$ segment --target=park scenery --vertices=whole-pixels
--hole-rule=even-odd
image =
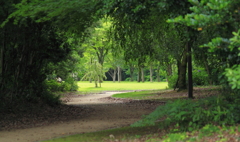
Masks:
[[[240,0],[56,0],[0,0],[0,125],[0,142],[196,142],[233,142],[240,141],[240,18]]]

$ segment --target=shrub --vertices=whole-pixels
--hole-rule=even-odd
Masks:
[[[60,83],[55,80],[48,80],[50,81],[45,81],[46,87],[47,85],[47,90],[52,92],[61,91],[62,91],[62,87],[61,83]]]
[[[64,91],[77,91],[78,87],[77,82],[71,77],[70,77],[66,79],[64,83],[65,87]]]
[[[165,105],[164,106],[160,106],[153,112],[147,116],[146,116],[141,120],[133,124],[132,126],[138,126],[155,125],[157,120],[161,119],[166,117],[166,118],[162,124],[161,122],[161,126],[165,127],[169,127],[170,125],[174,125],[180,130],[187,130],[191,131],[198,128],[203,127],[204,125],[212,123],[220,125],[233,124],[239,122],[240,118],[239,109],[240,108],[237,104],[238,99],[234,103],[230,103],[226,101],[225,97],[221,96],[216,97],[216,96],[205,99],[197,100],[180,100],[180,99],[173,102],[169,102]]]
[[[192,73],[193,83],[195,85],[199,85],[203,86],[204,85],[208,85],[208,76],[206,72],[207,71],[205,71],[202,69],[196,69],[198,70],[194,70]]]
[[[44,101],[51,106],[53,106],[57,105],[61,103],[60,96],[61,95],[56,95],[50,93],[50,92],[47,92],[43,93],[42,97],[43,101]]]
[[[53,80],[45,81],[45,83],[47,87],[47,88],[50,92],[65,91],[76,91],[78,89],[78,85],[77,84],[74,80],[73,78],[69,78],[64,81],[60,83],[55,80]]]
[[[179,75],[171,75],[173,76],[168,76],[168,87],[170,88],[174,88],[176,84],[178,76]]]

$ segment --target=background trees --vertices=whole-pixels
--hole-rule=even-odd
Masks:
[[[83,36],[86,25],[91,24],[92,16],[86,16],[86,14],[92,14],[89,10],[83,17],[70,18],[71,23],[76,24],[74,28],[64,21],[69,17],[76,16],[80,13],[83,14],[82,11],[75,12],[69,11],[68,7],[65,2],[61,3],[63,9],[52,12],[60,5],[55,5],[56,3],[49,1],[39,1],[29,2],[23,1],[19,5],[17,3],[22,1],[2,1],[1,2],[1,21],[7,20],[2,25],[0,32],[1,41],[0,52],[0,88],[1,108],[4,108],[14,106],[17,108],[17,106],[8,104],[27,104],[27,102],[45,102],[49,104],[55,104],[59,102],[58,99],[48,93],[44,83],[47,77],[47,75],[52,74],[53,68],[57,64],[61,64],[61,66],[65,68],[63,60],[69,59],[73,60],[69,54],[74,48],[69,46],[68,41],[67,32],[75,32],[80,38],[82,34]],[[71,8],[74,8],[74,3],[71,2]],[[67,72],[71,70],[69,66]],[[37,19],[42,22],[36,22]],[[19,8],[22,10],[15,11]],[[82,3],[84,7],[86,3]],[[95,6],[91,2],[91,6]],[[59,13],[62,13],[60,18]],[[14,4],[17,4],[16,8]],[[46,8],[50,8],[47,11]],[[65,11],[64,14],[61,12]]]
[[[129,70],[130,81],[134,79],[133,75],[138,75],[138,81],[144,82],[146,78],[145,73],[151,73],[148,79],[153,80],[152,76],[154,67],[157,71],[159,76],[159,67],[166,72],[168,80],[172,83],[174,87],[180,90],[189,88],[189,97],[192,97],[191,92],[191,73],[193,69],[195,75],[201,72],[195,71],[203,67],[208,76],[208,80],[209,84],[217,84],[221,83],[215,75],[219,75],[223,72],[228,78],[222,78],[226,83],[227,79],[231,85],[232,89],[239,89],[239,32],[239,2],[234,0],[228,1],[200,1],[192,0],[188,1],[162,0],[141,1],[137,0],[128,1],[106,0],[101,1],[89,0],[84,0],[80,1],[76,0],[69,1],[63,0],[55,1],[51,0],[39,1],[10,1],[6,2],[2,0],[1,5],[2,9],[1,13],[2,27],[0,30],[1,43],[0,52],[0,83],[2,98],[9,100],[17,96],[24,96],[29,98],[30,94],[38,94],[37,96],[41,98],[41,93],[44,88],[39,86],[48,77],[56,75],[66,79],[70,76],[75,78],[78,73],[78,80],[84,73],[78,71],[89,71],[78,61],[87,62],[95,60],[102,66],[101,74],[107,72],[110,68],[113,72],[112,77],[114,81],[117,67],[119,82],[122,75],[128,77],[126,70]],[[88,59],[84,59],[80,58],[83,52],[88,53]],[[213,52],[207,53],[207,48],[197,48],[201,45],[208,47]],[[191,59],[193,55],[194,63],[192,70]],[[148,71],[147,66],[151,69]]]
[[[195,5],[191,9],[192,13],[185,15],[184,19],[182,16],[181,16],[174,19],[173,22],[178,22],[186,25],[191,26],[201,31],[206,32],[211,28],[216,30],[212,40],[208,43],[201,46],[204,47],[208,47],[210,51],[216,53],[220,58],[220,60],[225,70],[225,74],[228,78],[230,84],[233,89],[239,88],[239,79],[240,81],[239,74],[239,54],[238,56],[239,50],[239,32],[240,34],[239,25],[239,14],[240,16],[239,6],[240,2],[232,0],[228,1],[215,1],[217,0],[211,1],[196,1],[190,0],[191,4]]]

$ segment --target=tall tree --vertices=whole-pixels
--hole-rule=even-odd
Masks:
[[[232,0],[227,1],[207,0],[203,1],[189,0],[194,6],[190,9],[192,13],[186,14],[184,17],[180,16],[169,22],[177,22],[186,25],[190,26],[200,31],[208,30],[210,28],[217,28],[216,34],[212,41],[207,44],[203,45],[205,47],[209,47],[210,51],[214,51],[224,58],[226,71],[225,70],[225,74],[228,78],[229,83],[233,89],[240,89],[240,83],[239,72],[240,68],[239,64],[240,62],[240,58],[238,53],[240,49],[239,48],[240,44],[239,40],[240,38],[239,21],[240,13],[239,9],[240,1]],[[220,54],[223,53],[225,54]]]
[[[0,52],[0,95],[3,107],[9,103],[19,102],[23,103],[28,102],[37,102],[41,99],[48,103],[58,103],[49,99],[47,91],[43,83],[46,78],[46,75],[50,73],[48,66],[51,62],[55,64],[65,59],[72,49],[66,43],[67,39],[65,36],[68,32],[77,33],[79,37],[83,37],[85,29],[92,24],[94,18],[92,16],[96,11],[96,4],[88,1],[68,1],[38,1],[31,1],[10,0],[8,1],[0,0],[1,5],[1,13],[0,17],[1,21],[5,21],[1,26],[0,33],[1,41]],[[90,10],[84,11],[89,8]]]

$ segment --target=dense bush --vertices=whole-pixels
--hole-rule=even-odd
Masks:
[[[49,91],[53,92],[58,91],[62,91],[62,87],[61,83],[60,83],[55,80],[48,80],[50,81],[45,81],[47,87]]]
[[[199,69],[193,70],[192,74],[193,84],[195,86],[201,86],[208,85],[208,76],[205,70],[204,72],[204,69],[200,68]],[[169,88],[173,88],[175,87],[178,76],[176,75],[171,75],[173,76],[169,76],[168,79],[168,86]],[[188,81],[188,78],[187,79]]]
[[[193,85],[199,85],[203,86],[204,85],[208,85],[208,76],[206,72],[206,71],[203,70],[205,69],[196,69],[198,70],[193,70],[192,75],[193,81]]]
[[[77,83],[72,77],[68,77],[70,78],[67,78],[63,84],[64,88],[63,91],[77,91],[78,87]]]
[[[169,126],[173,125],[177,128],[181,130],[186,130],[190,131],[205,126],[203,125],[214,123],[214,124],[223,125],[232,124],[236,123],[240,121],[240,112],[239,114],[240,107],[237,102],[240,100],[238,99],[237,99],[233,102],[228,102],[225,97],[221,96],[215,96],[206,99],[196,100],[180,100],[180,99],[173,102],[169,102],[165,105],[164,106],[160,106],[153,112],[140,121],[139,121],[132,125],[132,126],[136,126],[155,125],[157,120],[164,118],[167,118],[161,124],[161,126],[169,127]]]
[[[178,76],[176,75],[171,75],[173,76],[168,76],[167,80],[168,78],[168,87],[170,88],[174,88],[176,84]]]
[[[62,83],[55,81],[57,80],[53,80],[45,81],[47,87],[50,92],[65,91],[76,91],[78,88],[78,86],[76,82],[71,78],[67,79],[66,81],[60,82]]]

